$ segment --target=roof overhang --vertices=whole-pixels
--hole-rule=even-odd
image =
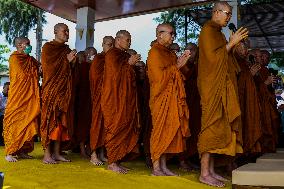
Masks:
[[[109,20],[126,17],[132,16],[152,13],[175,8],[187,7],[191,6],[211,2],[214,0],[151,0],[21,0],[24,2],[30,4],[39,8],[43,10],[58,16],[73,22],[76,22],[77,15],[77,9],[83,7],[89,7],[95,10],[95,22],[99,22]]]

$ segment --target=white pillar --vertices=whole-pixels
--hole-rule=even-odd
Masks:
[[[82,51],[86,49],[88,47],[93,47],[94,39],[94,30],[95,14],[95,10],[89,7],[84,7],[77,9],[77,17],[76,34],[76,38],[75,47],[77,51]]]
[[[237,0],[232,0],[228,2],[233,8],[232,11],[232,17],[229,23],[234,23],[234,24],[236,27],[237,29],[240,23],[239,16],[239,12],[238,5],[239,1]],[[229,41],[230,34],[231,32],[228,27],[226,27],[222,29],[224,34],[225,34],[227,41]]]

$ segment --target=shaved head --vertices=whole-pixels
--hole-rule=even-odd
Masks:
[[[68,41],[69,39],[69,29],[67,25],[63,23],[59,23],[54,26],[55,41],[59,42],[60,43],[64,43]]]
[[[16,37],[14,40],[14,46],[17,47],[24,42],[27,42],[28,41],[29,43],[29,39],[26,37],[21,37],[23,36],[19,37]]]
[[[166,29],[172,29],[173,30],[174,29],[172,25],[168,23],[161,23],[163,24],[159,24],[156,29],[156,37],[158,37],[158,35]]]
[[[105,36],[103,39],[103,43],[105,44],[106,43],[114,43],[114,38],[111,36]]]
[[[126,30],[121,30],[116,33],[115,42],[115,47],[119,48],[120,49],[125,51],[129,49],[131,45],[131,37],[130,33]]]
[[[68,29],[68,26],[66,24],[62,23],[57,23],[54,27],[54,33],[55,33],[59,30],[61,29],[59,28],[63,28],[67,27]]]
[[[119,38],[123,36],[131,36],[129,32],[126,30],[121,30],[116,33],[116,38]]]
[[[172,43],[169,47],[170,49],[176,51],[180,51],[180,46],[176,43]]]
[[[232,6],[229,5],[228,2],[224,1],[217,1],[219,2],[215,2],[212,10],[214,12],[218,10],[223,10],[224,8],[228,8],[232,10]]]
[[[156,32],[157,42],[162,45],[166,47],[168,47],[173,43],[175,36],[175,31],[172,25],[171,25],[167,23],[162,23],[164,24],[159,24],[156,29]]]
[[[88,47],[85,49],[85,53],[88,54],[95,54],[96,55],[97,54],[97,50],[93,47]]]

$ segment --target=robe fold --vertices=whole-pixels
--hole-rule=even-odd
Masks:
[[[4,122],[3,135],[5,143],[5,150],[6,154],[10,155],[20,153],[28,153],[32,151],[34,146],[33,137],[37,134],[39,127],[38,117],[40,114],[40,100],[39,87],[38,78],[39,80],[38,71],[39,63],[31,56],[24,54],[19,53],[15,51],[11,55],[9,59],[10,85],[6,109],[5,111]]]
[[[97,55],[96,55],[91,65],[89,74],[90,82],[91,97],[92,111],[92,119],[90,133],[90,146],[92,151],[93,151],[100,147],[104,146],[104,125],[103,116],[101,108],[101,98],[103,79],[105,60],[105,53],[101,53]]]
[[[79,70],[78,71],[78,81],[76,89],[76,95],[75,99],[76,103],[75,111],[76,115],[76,122],[74,131],[75,137],[76,142],[80,143],[81,142],[85,142],[89,141],[90,132],[92,116],[91,94],[90,87],[89,72],[91,64],[87,62],[82,62],[77,65]]]
[[[71,139],[73,130],[72,110],[73,106],[71,105],[72,91],[72,73],[71,66],[67,58],[67,54],[71,51],[68,45],[59,43],[55,41],[45,43],[42,49],[42,68],[43,72],[42,95],[42,106],[41,123],[40,132],[42,140],[42,144],[45,149],[51,141],[49,140],[63,141],[67,141]]]
[[[185,153],[186,156],[192,156],[199,153],[198,152],[197,148],[198,136],[200,131],[201,125],[201,112],[200,97],[197,86],[197,79],[198,67],[197,63],[194,63],[190,64],[186,64],[186,68],[181,70],[186,79],[185,81],[186,101],[188,106],[190,110],[189,123],[189,128],[191,133],[191,137],[188,138],[187,143],[187,150]]]
[[[267,68],[263,66],[262,67],[259,72],[255,77],[255,81],[256,83],[259,96],[260,103],[261,109],[262,132],[261,143],[262,152],[264,153],[275,152],[278,139],[278,130],[280,126],[280,117],[277,108],[276,96],[275,95],[274,90],[271,85],[269,86],[268,86],[264,83],[270,74]]]
[[[261,152],[260,139],[262,135],[261,126],[261,120],[260,105],[258,93],[254,79],[250,71],[248,64],[244,59],[238,58],[238,63],[241,69],[240,74],[238,78],[238,89],[240,105],[241,110],[242,114],[241,117],[243,130],[242,128],[243,140],[243,147],[244,153],[250,153]]]
[[[241,145],[242,143],[241,126],[241,122],[240,117],[241,113],[238,99],[237,86],[237,79],[236,75],[239,71],[239,68],[232,54],[227,52],[226,45],[227,43],[224,35],[222,34],[220,26],[210,20],[202,28],[199,38],[199,50],[198,73],[197,83],[199,92],[201,99],[202,116],[201,119],[201,129],[198,141],[198,150],[200,155],[205,152],[223,154],[234,156],[237,153],[242,153]]]
[[[139,135],[140,126],[138,114],[137,87],[136,89],[135,71],[132,66],[128,64],[129,54],[117,48],[112,48],[105,54],[105,62],[102,91],[101,100],[101,106],[104,118],[105,138],[105,147],[107,151],[108,163],[110,164],[123,159],[129,152],[138,152],[138,148],[137,144]]]
[[[186,138],[190,136],[190,132],[188,126],[189,111],[186,102],[186,96],[184,86],[184,79],[181,73],[176,67],[177,61],[176,55],[167,48],[157,43],[155,43],[149,52],[147,61],[149,82],[150,82],[150,102],[149,102],[152,118],[152,125],[153,125],[150,142],[151,159],[154,161],[158,160],[162,154],[171,153],[179,153],[185,151],[186,147]]]

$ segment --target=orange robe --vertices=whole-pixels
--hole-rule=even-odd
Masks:
[[[258,93],[254,79],[250,71],[248,64],[244,59],[238,58],[238,63],[241,69],[240,74],[238,78],[238,89],[240,105],[241,110],[242,114],[241,117],[242,121],[243,147],[245,153],[261,152],[260,140],[261,134],[262,136],[261,125],[260,103],[259,100]]]
[[[262,132],[261,145],[262,151],[263,153],[274,152],[276,151],[276,147],[278,139],[278,130],[280,126],[280,118],[279,113],[277,109],[276,97],[274,91],[274,90],[271,85],[269,86],[268,86],[264,83],[270,74],[267,68],[263,66],[259,72],[255,77],[255,79],[258,91],[261,109]]]
[[[139,135],[139,130],[140,126],[138,117],[137,94],[135,75],[133,67],[128,64],[129,54],[117,48],[112,48],[106,53],[105,60],[105,66],[103,80],[103,84],[101,100],[101,106],[104,118],[105,136],[105,146],[107,151],[108,161],[109,164],[119,161],[131,152],[138,152],[137,144]]]
[[[238,153],[242,152],[241,146],[242,142],[241,136],[241,122],[240,117],[241,113],[238,100],[237,85],[237,79],[236,75],[239,70],[239,68],[232,55],[226,51],[226,40],[221,31],[221,27],[212,21],[210,20],[202,28],[199,38],[199,50],[198,73],[197,83],[201,100],[202,115],[201,120],[201,129],[198,141],[198,150],[200,155],[205,152],[223,154],[234,156]]]
[[[186,68],[182,68],[181,70],[186,79],[185,81],[185,85],[186,97],[187,104],[190,110],[189,123],[189,128],[191,132],[191,137],[188,138],[187,143],[187,152],[185,152],[185,155],[190,156],[192,156],[199,153],[198,152],[197,147],[198,137],[201,127],[201,112],[200,97],[197,86],[197,79],[198,67],[197,63],[194,63],[190,64],[186,64]]]
[[[179,153],[185,151],[186,147],[186,138],[190,136],[190,132],[188,126],[189,111],[186,102],[186,96],[184,86],[183,76],[176,66],[177,62],[177,56],[167,48],[157,43],[155,43],[149,52],[147,61],[149,81],[150,83],[150,105],[153,127],[150,142],[151,157],[152,161],[158,160],[162,154],[169,153]]]
[[[89,74],[90,66],[91,64],[87,62],[83,62],[78,64],[79,70],[78,77],[78,81],[76,89],[76,99],[75,97],[76,105],[75,110],[76,118],[76,122],[74,131],[76,142],[85,142],[89,141],[89,136],[91,125],[92,114],[91,97],[90,85]]]
[[[105,61],[105,53],[101,53],[95,56],[94,60],[91,65],[89,74],[90,84],[91,93],[92,113],[92,119],[90,133],[90,146],[92,151],[93,151],[100,147],[104,146],[104,123],[103,116],[101,108],[101,95],[102,91],[103,77]]]
[[[21,54],[15,51],[10,57],[9,61],[10,81],[10,85],[8,97],[7,106],[5,111],[4,122],[3,134],[5,143],[5,152],[10,155],[20,153],[28,153],[32,151],[34,146],[33,138],[37,133],[39,124],[38,121],[38,117],[40,113],[40,100],[38,78],[38,68],[39,64],[33,57],[25,54]]]
[[[68,46],[69,45],[59,43],[55,41],[52,41],[45,44],[42,49],[42,68],[43,72],[42,95],[42,105],[41,124],[40,131],[42,140],[42,144],[45,149],[47,147],[51,140],[62,141],[67,141],[71,139],[72,133],[72,108],[71,104],[72,92],[72,77],[71,66],[67,58],[67,54],[71,51]]]

